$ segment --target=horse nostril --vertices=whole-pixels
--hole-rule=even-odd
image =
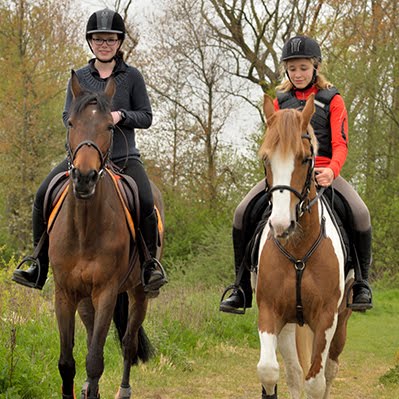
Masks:
[[[78,169],[76,168],[72,168],[71,172],[71,176],[73,180],[78,181],[79,179],[81,174],[80,173]]]
[[[87,179],[93,183],[97,183],[98,177],[98,172],[95,170],[91,170],[93,171],[90,171],[87,177],[89,178]]]

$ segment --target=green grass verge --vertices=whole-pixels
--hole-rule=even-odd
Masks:
[[[219,301],[224,286],[217,280],[217,273],[213,273],[209,283],[207,276],[218,262],[232,262],[227,255],[218,260],[212,251],[203,251],[200,261],[190,262],[190,269],[172,273],[171,283],[165,288],[158,299],[151,301],[145,327],[147,333],[156,349],[156,357],[146,365],[142,365],[133,372],[134,385],[144,398],[230,398],[229,389],[240,389],[247,383],[240,380],[245,374],[245,369],[253,379],[254,391],[259,394],[255,371],[258,351],[257,316],[256,308],[250,310],[243,316],[228,315],[218,311]],[[1,271],[0,279],[0,399],[19,399],[59,398],[61,381],[57,368],[59,345],[57,326],[53,310],[51,281],[44,292],[23,288],[9,281],[13,264],[8,271]],[[374,292],[374,309],[366,314],[354,313],[349,322],[342,375],[352,378],[351,386],[361,386],[363,377],[371,383],[370,394],[361,398],[390,398],[399,397],[398,385],[399,373],[399,352],[398,335],[399,289],[384,290],[380,289]],[[121,377],[122,367],[121,353],[114,334],[110,333],[105,348],[105,359],[106,369],[101,382],[101,391],[104,398],[112,397]],[[86,354],[85,333],[81,323],[77,323],[76,347],[74,351],[77,369],[76,386],[79,390],[85,379],[84,367]],[[339,379],[334,386],[338,393],[347,390],[347,382]],[[253,393],[243,389],[241,398],[253,397]],[[160,387],[173,393],[149,394],[159,391]],[[339,393],[332,397],[349,398]],[[230,371],[227,376],[223,373],[224,367]],[[198,381],[205,385],[197,388]],[[373,392],[385,392],[379,396]],[[207,392],[205,384],[211,386]],[[219,391],[215,392],[216,383]]]

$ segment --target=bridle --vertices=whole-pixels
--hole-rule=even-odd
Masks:
[[[268,197],[269,202],[273,192],[278,191],[283,192],[284,190],[292,192],[299,200],[299,202],[296,207],[296,213],[297,221],[305,212],[310,211],[310,209],[318,199],[318,195],[313,199],[309,201],[309,196],[312,180],[314,170],[315,160],[314,148],[311,140],[311,136],[307,133],[301,135],[301,138],[309,140],[310,146],[310,156],[306,158],[303,162],[309,164],[306,178],[301,193],[292,187],[287,185],[277,185],[270,187],[266,178],[266,190]]]
[[[298,324],[301,326],[305,323],[303,309],[301,289],[301,284],[303,273],[306,267],[307,262],[317,249],[322,241],[326,236],[325,226],[326,220],[322,213],[319,235],[303,257],[299,259],[291,254],[276,237],[272,236],[273,241],[279,250],[294,266],[296,277],[296,316]],[[310,187],[311,187],[315,161],[315,157],[313,145],[309,133],[301,134],[301,138],[309,140],[311,155],[303,161],[309,163],[306,179],[303,187],[301,193],[290,186],[284,185],[278,185],[268,188],[268,184],[266,179],[266,189],[270,197],[274,191],[279,190],[281,191],[286,190],[291,192],[300,200],[296,207],[296,213],[297,221],[306,211],[310,212],[311,207],[316,203],[318,199],[322,194],[324,190],[323,188],[317,193],[314,199],[309,200]]]
[[[103,174],[105,169],[109,163],[112,146],[113,140],[114,127],[110,134],[110,141],[107,152],[104,154],[95,142],[91,140],[84,140],[78,144],[73,152],[70,143],[70,127],[67,130],[66,144],[65,144],[67,155],[68,165],[68,169],[71,173],[75,168],[73,163],[76,157],[79,150],[85,146],[92,147],[96,150],[99,156],[100,162],[100,167],[98,172],[98,176],[101,177]],[[96,104],[96,101],[93,101],[88,104]]]

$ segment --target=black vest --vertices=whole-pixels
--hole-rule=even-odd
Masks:
[[[319,144],[318,155],[326,157],[332,159],[331,133],[330,118],[330,103],[335,95],[339,94],[338,90],[334,87],[330,89],[325,89],[319,90],[315,96],[315,105],[316,110],[311,120],[311,124],[313,128]],[[301,100],[297,99],[293,91],[287,92],[277,92],[277,97],[280,110],[281,109],[290,109],[294,108],[301,109],[305,106],[306,100]]]

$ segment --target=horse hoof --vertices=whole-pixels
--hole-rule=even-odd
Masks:
[[[131,387],[129,386],[127,387],[120,387],[115,397],[115,399],[130,399],[131,397]]]
[[[90,384],[86,381],[83,385],[81,393],[81,398],[79,399],[100,399],[100,395],[98,391],[97,390],[97,394],[94,396],[88,396],[89,385]]]
[[[274,394],[270,395],[267,395],[265,388],[262,385],[262,399],[278,399],[277,394],[277,386],[276,384]]]

